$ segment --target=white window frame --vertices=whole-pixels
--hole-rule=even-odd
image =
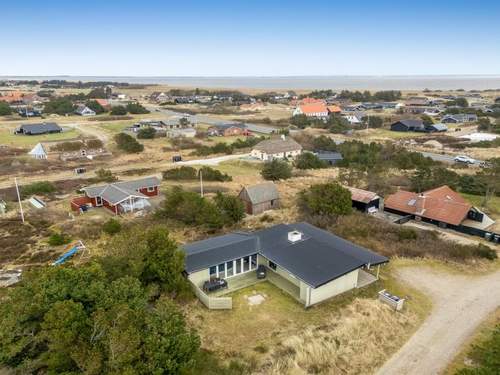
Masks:
[[[102,197],[98,196],[96,196],[96,207],[98,207],[103,206],[103,202]]]
[[[154,192],[155,191],[155,187],[153,186],[151,187],[147,187],[147,192]]]

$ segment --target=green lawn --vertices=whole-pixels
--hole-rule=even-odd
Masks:
[[[496,197],[493,197],[488,201],[486,209],[492,214],[496,215],[500,215],[500,197],[494,196]],[[461,195],[473,205],[479,207],[480,209],[484,198],[483,196],[461,193]]]
[[[425,135],[425,133],[411,132],[402,132],[392,131],[388,129],[371,129],[369,133],[367,133],[364,131],[357,132],[358,135],[366,135],[370,138],[381,138],[400,139],[421,137]]]
[[[229,160],[231,161],[222,162],[217,166],[213,167],[219,170],[232,176],[250,176],[259,174],[262,166],[262,164],[255,162],[251,162],[240,160]]]
[[[13,128],[0,128],[0,144],[6,145],[14,147],[28,147],[33,146],[40,142],[46,142],[62,140],[70,139],[78,137],[80,134],[77,130],[73,129],[69,129],[61,133],[50,134],[34,136],[23,135],[19,135],[13,134]]]

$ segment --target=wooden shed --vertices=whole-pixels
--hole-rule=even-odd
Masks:
[[[244,187],[239,194],[239,197],[245,205],[245,209],[248,214],[259,214],[267,210],[279,208],[280,204],[279,199],[279,193],[274,183],[270,182]]]

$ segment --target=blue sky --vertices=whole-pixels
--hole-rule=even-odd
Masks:
[[[26,0],[6,2],[0,6],[0,25],[4,36],[0,53],[0,75],[65,75],[190,76],[236,76],[335,75],[500,74],[500,1],[357,1],[352,3],[345,1],[244,1],[203,1],[185,0],[181,1],[119,0],[110,1]]]

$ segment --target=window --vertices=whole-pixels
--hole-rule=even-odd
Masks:
[[[102,204],[102,198],[99,196],[97,196],[96,199],[96,206],[102,206],[103,202]]]
[[[212,266],[211,268],[210,266],[209,273],[210,279],[213,279],[217,277],[216,272],[217,274],[217,268],[216,266]]]
[[[153,186],[151,187],[147,187],[147,192],[154,192],[155,191],[155,187]]]
[[[226,263],[226,277],[234,276],[233,275],[233,261],[231,261]]]
[[[251,269],[256,269],[257,267],[257,255],[255,254],[251,256]]]
[[[223,263],[218,265],[218,277],[221,278],[225,278],[225,263]]]
[[[269,268],[270,268],[275,271],[276,271],[277,267],[277,266],[274,262],[270,261],[268,262]]]
[[[242,271],[241,262],[241,258],[235,261],[236,263],[236,270],[235,274],[240,274]]]
[[[249,271],[250,267],[250,257],[248,256],[243,258],[243,272],[245,272]]]

